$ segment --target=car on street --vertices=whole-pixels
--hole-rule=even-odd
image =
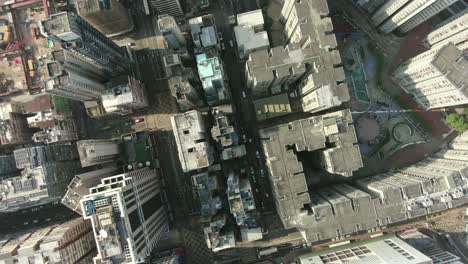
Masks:
[[[242,91],[242,96],[245,100],[246,97],[246,95],[245,91]]]
[[[261,157],[259,152],[257,149],[256,154],[257,159],[260,159]]]

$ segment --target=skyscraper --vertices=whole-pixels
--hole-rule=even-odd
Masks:
[[[184,14],[179,0],[150,0],[152,7],[156,9],[158,15],[170,15],[174,17],[183,17]]]
[[[111,162],[115,161],[120,152],[119,145],[115,142],[111,140],[82,140],[77,142],[78,153],[79,153],[81,164],[84,167]]]
[[[76,175],[75,176],[68,186],[68,188],[61,202],[65,206],[81,215],[83,214],[81,210],[80,200],[86,195],[90,194],[90,188],[97,186],[102,179],[116,174],[120,172],[116,166],[111,166]]]
[[[121,48],[110,39],[96,29],[82,18],[72,13],[63,12],[52,15],[48,18],[41,21],[40,25],[42,33],[52,40],[62,43],[63,48],[82,57],[86,61],[102,69],[111,76],[117,76],[128,70],[129,64],[126,56],[125,49]]]
[[[98,263],[137,263],[147,257],[158,242],[163,234],[168,231],[168,224],[161,189],[161,183],[155,169],[146,167],[144,168],[105,178],[95,187],[90,188],[90,194],[85,196],[81,201],[81,205],[84,218],[91,220],[94,231],[98,254],[95,259]]]
[[[105,86],[103,82],[106,80],[106,75],[102,68],[95,64],[89,62],[79,55],[63,48],[62,50],[52,52],[53,59],[55,60],[47,64],[47,71],[49,79],[45,81],[46,92],[55,95],[81,101],[94,100],[99,99],[100,95],[105,92]]]
[[[426,109],[432,109],[436,108],[460,105],[468,103],[467,79],[465,77],[468,67],[468,60],[461,50],[456,47],[452,42],[440,48],[435,47],[407,61],[399,66],[392,75],[392,79],[401,86],[401,88],[414,97],[419,104]]]

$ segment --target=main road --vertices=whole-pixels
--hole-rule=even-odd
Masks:
[[[274,211],[274,206],[273,199],[271,199],[270,184],[267,177],[260,177],[260,170],[265,170],[264,161],[257,157],[257,152],[262,153],[261,143],[259,139],[254,107],[252,103],[253,99],[250,92],[245,83],[245,62],[240,60],[237,56],[233,29],[229,22],[229,16],[236,15],[233,10],[239,10],[239,12],[245,12],[257,9],[256,1],[238,1],[222,0],[220,1],[213,1],[211,7],[211,14],[214,14],[217,29],[222,35],[225,48],[221,53],[222,60],[224,64],[224,68],[228,78],[231,94],[231,101],[236,110],[236,119],[247,139],[251,139],[251,142],[245,142],[247,153],[247,158],[250,166],[254,167],[256,176],[256,181],[251,180],[254,189],[258,189],[260,195],[256,194],[257,208],[264,212],[269,212]],[[242,97],[244,91],[246,98]]]

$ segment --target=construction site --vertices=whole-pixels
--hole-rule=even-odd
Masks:
[[[47,1],[37,0],[14,3],[0,10],[0,35],[1,39],[0,50],[0,77],[1,81],[0,94],[4,96],[13,93],[30,91],[31,92],[37,89],[42,89],[42,83],[44,73],[41,66],[48,53],[49,43],[46,38],[41,35],[38,25],[38,21],[48,16]]]

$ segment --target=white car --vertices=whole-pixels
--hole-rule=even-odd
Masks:
[[[245,91],[242,91],[242,96],[245,100],[246,97],[246,95]]]

